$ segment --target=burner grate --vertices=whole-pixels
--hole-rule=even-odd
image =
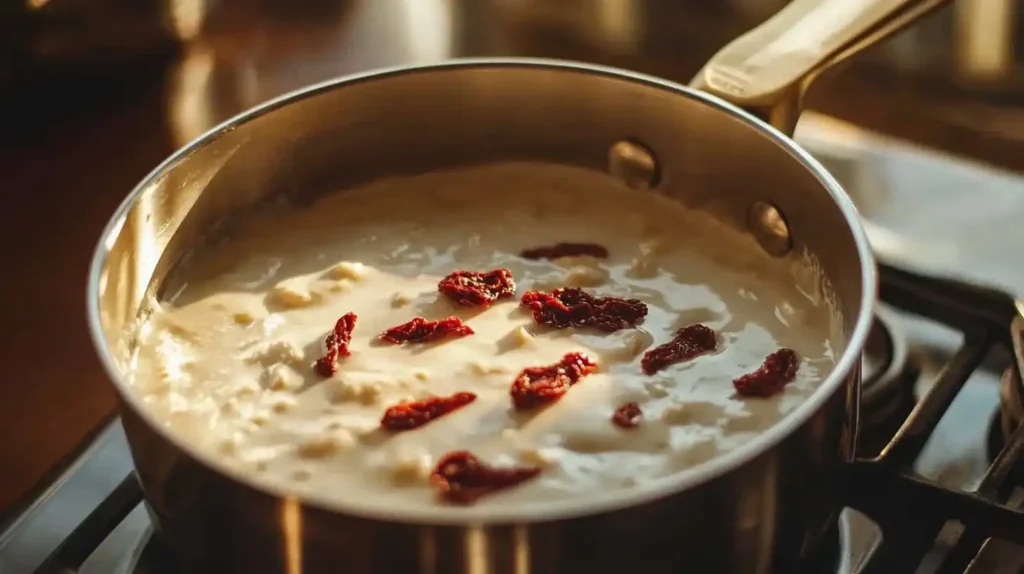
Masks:
[[[922,277],[908,271],[882,266],[880,294],[884,301],[900,309],[958,329],[965,336],[959,350],[944,364],[932,388],[922,397],[893,438],[876,458],[854,462],[847,484],[848,504],[868,515],[882,529],[882,541],[860,571],[864,574],[915,572],[934,545],[942,529],[953,520],[963,526],[956,541],[936,570],[941,573],[964,572],[990,537],[1024,544],[1024,511],[1004,505],[1011,472],[1024,451],[1024,426],[1019,427],[1005,443],[974,493],[949,489],[916,475],[912,468],[939,422],[969,378],[993,352],[1011,353],[1019,370],[1024,363],[1021,340],[1024,321],[1013,298],[1001,292],[947,280]]]
[[[142,491],[133,472],[122,480],[115,488],[71,533],[46,559],[35,571],[40,574],[57,573],[68,574],[79,571],[80,567],[90,558],[96,550],[142,501]]]

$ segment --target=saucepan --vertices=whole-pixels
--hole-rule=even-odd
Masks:
[[[88,312],[97,351],[121,398],[123,423],[154,524],[191,572],[511,573],[600,572],[792,572],[816,548],[838,513],[840,474],[854,455],[862,352],[871,324],[876,294],[876,266],[854,205],[830,174],[790,138],[807,84],[828,67],[942,4],[941,0],[796,0],[766,23],[724,48],[702,69],[690,87],[631,72],[578,63],[528,59],[480,59],[378,71],[332,80],[280,97],[229,120],[170,157],[141,182],[112,217],[96,250],[89,277]],[[376,514],[326,505],[261,486],[170,435],[134,396],[128,384],[136,326],[147,301],[157,293],[170,269],[228,218],[276,194],[309,195],[396,174],[418,173],[509,159],[580,166],[619,178],[637,193],[660,193],[749,232],[769,255],[785,258],[807,250],[817,257],[844,321],[834,369],[806,402],[754,441],[670,480],[576,505],[555,505],[547,512],[528,514],[515,510],[429,521],[410,513]]]

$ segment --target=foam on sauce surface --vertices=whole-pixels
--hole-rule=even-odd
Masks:
[[[427,479],[438,458],[452,450],[469,450],[492,464],[532,464],[544,468],[538,479],[481,499],[476,506],[498,506],[575,497],[617,489],[641,488],[645,481],[684,471],[750,440],[799,406],[833,367],[831,339],[838,322],[818,288],[793,278],[813,276],[793,260],[771,260],[749,238],[659,195],[627,191],[603,175],[568,168],[504,165],[385,181],[324,198],[311,207],[246,218],[228,240],[199,254],[173,278],[172,296],[158,304],[142,330],[132,385],[149,409],[177,435],[260,480],[319,497],[385,508],[441,506]],[[552,331],[537,326],[517,299],[525,290],[578,285],[592,294],[639,298],[650,310],[640,327],[607,334],[585,329]],[[523,367],[552,364],[571,351],[586,351],[600,367],[550,408],[516,413],[509,398],[510,383]],[[454,270],[484,271],[507,266],[517,280],[517,295],[482,310],[457,307],[437,292],[438,280]],[[678,328],[698,321],[719,332],[719,350],[647,376],[639,368],[643,352],[670,339]],[[411,432],[391,433],[378,428],[383,411],[397,402],[462,391],[477,393],[476,402]],[[736,397],[731,379],[756,369],[768,354],[782,347],[793,348],[802,361],[796,379],[781,394],[765,399]],[[426,345],[386,345],[375,341],[380,332],[418,316],[437,319],[459,315],[476,334]],[[334,321],[349,311],[359,315],[350,350],[334,377],[325,380],[311,368]],[[597,243],[609,249],[609,259],[524,260],[517,255],[521,250],[563,242]],[[637,402],[645,413],[637,429],[622,429],[611,422],[612,413],[625,402]]]

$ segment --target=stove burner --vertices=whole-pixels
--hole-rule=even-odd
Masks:
[[[1016,430],[1024,423],[1024,382],[1015,364],[1004,370],[1000,378],[999,399],[999,410],[990,424],[988,442],[988,459],[993,460],[1005,446],[1007,437],[1011,437]],[[1012,334],[1014,350],[1019,363],[1024,356],[1024,335],[1017,329]],[[1018,485],[1024,482],[1024,468],[1016,468],[1012,475]]]
[[[990,461],[994,459],[1005,445],[1006,440],[1021,423],[1024,418],[1024,404],[1021,400],[1019,388],[1021,383],[1013,367],[1008,367],[1000,377],[999,386],[999,408],[990,421],[987,440],[987,456]]]
[[[861,412],[858,451],[858,456],[873,456],[879,453],[882,447],[889,442],[913,408],[916,402],[914,388],[921,371],[920,366],[909,354],[905,338],[897,328],[888,310],[879,307],[865,347],[862,362],[862,379]]]

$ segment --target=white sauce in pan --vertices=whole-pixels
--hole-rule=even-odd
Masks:
[[[839,323],[824,301],[816,275],[792,260],[772,260],[750,238],[658,195],[628,191],[604,176],[573,169],[512,164],[384,181],[327,197],[311,207],[248,218],[227,241],[198,255],[177,273],[173,298],[158,303],[142,331],[132,385],[147,407],[176,436],[244,470],[254,480],[341,502],[357,500],[383,509],[442,505],[427,479],[440,455],[464,449],[495,465],[530,464],[544,469],[536,479],[482,499],[476,504],[495,507],[642,487],[645,481],[681,472],[747,442],[791,412],[810,395],[834,364],[830,338]],[[594,294],[639,298],[650,310],[640,327],[607,334],[585,329],[555,331],[539,328],[517,299],[524,291],[577,285]],[[549,408],[517,413],[510,404],[509,385],[523,367],[552,364],[572,350],[588,353],[600,367]],[[518,285],[517,298],[503,299],[484,311],[459,307],[438,293],[438,280],[454,270],[483,270],[510,268]],[[639,369],[643,352],[670,339],[679,327],[700,322],[719,332],[719,350],[648,376]],[[477,393],[476,402],[416,430],[394,434],[379,427],[383,410],[399,402],[462,391]],[[784,346],[794,349],[802,361],[795,381],[772,398],[738,398],[730,381],[757,368],[768,354]],[[437,320],[454,314],[464,319],[476,335],[425,345],[382,345],[375,340],[382,331],[418,316]],[[322,353],[324,337],[338,317],[351,311],[359,315],[348,357],[340,359],[337,375],[325,380],[311,366]],[[517,255],[521,250],[563,242],[598,243],[610,251],[608,259],[524,260]],[[633,400],[645,413],[638,427],[627,431],[611,423],[613,410]]]

